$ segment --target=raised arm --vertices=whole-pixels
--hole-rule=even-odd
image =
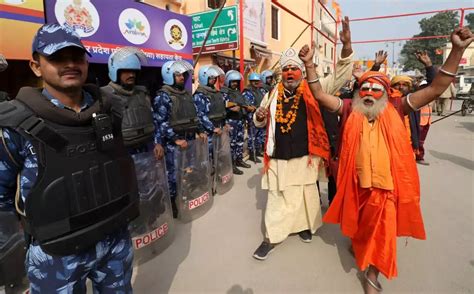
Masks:
[[[374,65],[372,66],[371,71],[379,71],[381,67],[381,66],[385,61],[388,56],[388,53],[385,51],[381,50],[377,52],[376,51],[375,56]]]
[[[407,113],[416,110],[432,101],[438,97],[449,87],[456,75],[459,63],[465,50],[474,39],[474,36],[467,26],[463,28],[456,28],[451,35],[452,49],[445,63],[441,66],[432,83],[427,87],[415,92],[407,97],[403,98],[402,104],[403,102],[404,112]]]
[[[347,81],[351,79],[351,73],[353,65],[352,59],[353,53],[351,42],[351,35],[349,23],[349,19],[346,17],[342,21],[342,31],[338,34],[340,35],[340,39],[343,45],[341,52],[340,58],[336,64],[335,71],[327,76],[326,77],[322,77],[319,81],[324,92],[334,95]]]
[[[318,78],[315,66],[313,62],[313,57],[315,50],[316,42],[312,42],[311,49],[308,45],[304,45],[301,49],[299,53],[299,57],[304,63],[306,68],[307,78],[308,84],[311,92],[315,98],[321,105],[325,107],[331,112],[337,112],[340,116],[342,113],[342,100],[335,96],[325,93],[322,88]]]

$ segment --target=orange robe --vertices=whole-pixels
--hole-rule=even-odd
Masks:
[[[374,130],[373,138],[363,138],[370,137],[366,117],[358,112],[351,112],[345,122],[342,135],[342,141],[337,180],[337,194],[322,221],[332,223],[339,223],[343,234],[351,238],[357,263],[362,271],[369,265],[374,265],[383,274],[390,279],[397,276],[396,259],[396,236],[409,236],[420,239],[426,239],[420,207],[420,192],[418,172],[404,124],[393,105],[389,103],[379,117]],[[374,150],[365,150],[374,142],[378,142]]]

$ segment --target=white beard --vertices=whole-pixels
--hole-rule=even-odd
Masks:
[[[383,111],[386,107],[388,102],[388,97],[386,91],[380,99],[375,99],[371,96],[367,96],[362,98],[359,95],[359,90],[355,90],[352,102],[352,109],[366,116],[369,121],[373,121],[378,118],[378,117]],[[365,99],[366,100],[374,101],[372,107],[364,104]]]

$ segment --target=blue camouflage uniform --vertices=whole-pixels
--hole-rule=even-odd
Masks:
[[[265,136],[266,128],[256,128],[253,121],[253,117],[254,113],[248,113],[246,118],[248,126],[248,151],[250,155],[253,154],[254,150],[258,154],[265,142]],[[258,108],[259,106],[255,96],[250,89],[246,88],[243,92],[243,95],[250,105],[252,105]],[[261,92],[264,96],[264,92],[261,90],[262,88],[255,89]],[[255,146],[255,150],[254,149]]]
[[[244,134],[244,119],[238,120],[226,118],[226,123],[231,126],[230,135],[231,140],[230,145],[231,149],[232,161],[235,162],[243,159]],[[227,93],[223,91],[223,96],[226,103],[230,101],[230,97]]]
[[[113,234],[107,236],[96,244],[95,248],[90,249],[80,254],[65,256],[52,256],[44,252],[34,239],[29,246],[25,263],[30,283],[31,293],[86,293],[86,278],[92,279],[94,293],[132,293],[131,283],[133,252],[129,233],[126,226]],[[20,195],[23,203],[34,185],[38,172],[37,157],[32,144],[13,130],[5,128],[3,134],[6,145],[0,143],[0,210],[7,210],[14,211],[14,200],[16,189],[16,179],[19,174]],[[82,112],[94,103],[92,96],[84,91],[84,98],[81,110]],[[50,95],[47,91],[43,89],[43,95],[49,99],[56,107],[67,109],[61,102]]]
[[[209,98],[203,93],[199,92],[195,92],[193,96],[193,100],[196,107],[197,115],[200,123],[204,129],[208,136],[209,153],[209,157],[212,163],[213,157],[213,146],[212,142],[214,131],[213,133],[215,127],[211,120],[209,119],[208,115],[210,111],[210,106],[211,104]]]
[[[210,106],[211,104],[209,98],[204,94],[200,92],[196,92],[193,96],[193,100],[196,107],[197,114],[200,123],[207,134],[208,136],[212,136],[215,127],[211,120],[209,119],[208,115],[210,111]]]
[[[178,139],[184,139],[188,141],[195,139],[195,133],[191,133],[187,134],[186,138],[174,132],[174,131],[170,125],[172,102],[171,97],[165,92],[159,91],[152,104],[153,110],[153,117],[155,125],[155,142],[161,142],[165,150],[165,155],[167,174],[169,186],[170,197],[175,200],[177,193],[175,159],[175,151],[178,146],[174,143]],[[205,132],[200,125],[199,132]]]

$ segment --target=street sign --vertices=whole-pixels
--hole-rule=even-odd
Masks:
[[[236,5],[223,8],[211,32],[202,53],[207,53],[221,51],[238,49],[238,19],[237,6]],[[199,53],[201,47],[204,42],[205,37],[218,10],[218,9],[209,11],[191,14],[192,20],[192,40],[193,54]]]

